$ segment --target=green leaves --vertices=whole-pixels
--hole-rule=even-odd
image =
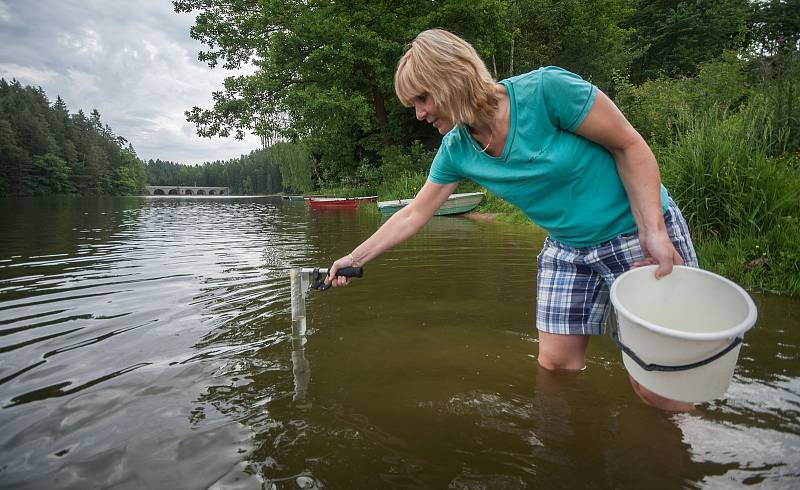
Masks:
[[[75,190],[70,182],[69,177],[71,170],[64,160],[50,153],[42,155],[38,155],[33,158],[33,171],[32,176],[34,193],[43,195],[68,193]]]
[[[45,94],[40,88],[22,87],[16,80],[10,84],[0,78],[0,195],[33,195],[72,193],[90,194],[127,193],[140,192],[145,184],[143,163],[138,159],[125,138],[114,135],[111,129],[102,123],[100,113],[94,109],[88,119],[82,111],[72,115],[68,113],[66,103],[59,97],[51,107]]]
[[[479,49],[489,52],[505,37],[504,23],[507,1],[483,0],[475,2],[410,0],[390,2],[380,1],[362,2],[321,0],[313,2],[291,2],[235,0],[183,0],[174,2],[177,11],[199,13],[191,36],[209,45],[210,50],[199,55],[211,65],[238,66],[247,59],[258,69],[253,75],[226,79],[224,90],[214,94],[215,105],[210,109],[194,108],[187,112],[187,119],[196,125],[201,136],[228,135],[241,131],[253,131],[267,141],[300,138],[317,163],[322,176],[335,180],[355,177],[364,158],[373,166],[379,163],[381,147],[398,143],[405,146],[424,133],[413,122],[413,113],[401,108],[394,95],[392,84],[394,69],[405,45],[422,29],[443,26],[453,29],[479,44]]]

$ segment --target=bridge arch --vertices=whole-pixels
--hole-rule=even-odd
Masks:
[[[149,195],[159,196],[166,195],[207,196],[226,195],[230,194],[230,190],[228,187],[218,186],[184,186],[180,185],[172,186],[168,185],[160,186],[150,186],[146,186],[146,190]]]

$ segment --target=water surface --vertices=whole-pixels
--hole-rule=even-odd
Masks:
[[[644,406],[630,389],[619,353],[608,338],[593,339],[587,371],[575,376],[554,376],[538,370],[534,319],[536,256],[544,237],[533,228],[436,217],[419,235],[366,266],[365,276],[343,289],[309,293],[306,343],[292,341],[288,271],[291,267],[324,265],[348,252],[381,224],[377,212],[312,212],[302,204],[275,198],[43,198],[0,201],[0,488],[518,488],[727,488],[731,486],[797,487],[800,466],[800,300],[753,293],[759,309],[759,323],[748,333],[727,398],[702,405],[695,414],[672,415]]]

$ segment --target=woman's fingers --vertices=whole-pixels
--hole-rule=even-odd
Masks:
[[[349,257],[343,257],[333,263],[329,270],[329,275],[326,277],[325,282],[330,284],[334,287],[339,287],[346,286],[349,282],[349,278],[342,276],[337,276],[336,274],[339,269],[353,265]]]
[[[341,287],[347,285],[348,281],[347,280],[348,278],[341,276],[337,276],[332,279],[331,283],[333,287]]]
[[[636,261],[634,262],[632,267],[635,268],[650,265],[654,265],[658,263],[653,257],[648,256],[643,259],[644,260]]]

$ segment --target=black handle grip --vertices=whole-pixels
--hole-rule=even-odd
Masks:
[[[363,277],[363,267],[345,267],[337,270],[336,276],[339,276],[353,278],[358,278]],[[314,276],[312,279],[311,287],[318,290],[323,291],[331,287],[330,283],[326,284],[324,281],[325,277],[319,269],[315,269]]]
[[[339,276],[355,278],[359,278],[363,277],[363,267],[345,267],[338,270],[336,275]]]

